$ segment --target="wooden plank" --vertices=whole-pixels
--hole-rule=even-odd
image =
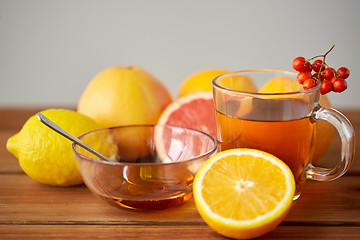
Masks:
[[[9,152],[7,151],[6,147],[6,143],[9,137],[13,136],[17,131],[15,130],[0,130],[0,174],[3,173],[20,173],[24,172],[21,169],[17,158]]]
[[[214,231],[209,227],[205,225],[199,226],[193,226],[189,225],[185,226],[128,226],[121,225],[119,226],[109,225],[39,225],[14,225],[8,226],[4,225],[0,225],[0,236],[4,239],[58,239],[92,239],[96,238],[107,239],[172,239],[192,239],[196,240],[203,239],[226,239]],[[269,233],[257,239],[312,239],[316,240],[323,239],[360,239],[360,226],[340,226],[336,227],[330,226],[305,226],[301,227],[291,226],[284,226],[280,225]]]
[[[4,129],[8,130],[9,129],[15,129],[20,130],[21,126],[26,122],[26,120],[36,113],[44,109],[42,108],[24,107],[20,107],[18,108],[1,108],[0,111],[0,130]]]
[[[289,222],[308,222],[309,225],[313,225],[316,222],[325,222],[329,224],[352,223],[360,223],[360,176],[343,176],[342,178],[329,182],[319,182],[308,180],[303,190],[299,199],[294,204],[286,220]]]
[[[103,224],[107,223],[118,224],[184,224],[203,224],[192,199],[180,206],[163,211],[138,211],[119,209],[109,205],[102,200],[97,198],[83,185],[75,187],[54,187],[40,184],[23,174],[0,174],[0,224],[71,224]],[[332,182],[324,183],[309,181],[303,191],[301,196],[295,203],[285,221],[290,224],[296,224],[301,221],[308,225],[321,224],[340,225],[346,223],[355,223],[360,225],[360,176],[347,176]]]
[[[22,125],[27,119],[30,116],[41,110],[41,109],[0,109],[0,172],[21,172],[21,170],[16,160],[12,155],[8,153],[5,147],[8,138],[16,133],[20,130]],[[328,151],[323,158],[319,161],[318,165],[328,167],[332,166],[339,161],[340,157],[340,140],[338,136],[339,135],[335,135],[332,144]],[[356,136],[360,136],[360,110],[343,110],[343,112],[350,120],[354,127]],[[360,153],[357,152],[355,155],[355,160],[349,171],[350,174],[360,175]],[[360,149],[360,141],[356,141],[356,150],[359,151]]]
[[[192,200],[180,206],[169,209],[165,211],[135,211],[119,209],[109,205],[102,200],[95,197],[84,185],[73,187],[53,187],[38,183],[27,176],[23,174],[0,174],[0,223],[67,223],[102,223],[106,222],[136,224],[139,222],[182,222],[197,223],[202,222],[196,210]]]
[[[19,166],[17,159],[6,150],[5,145],[7,138],[17,132],[28,117],[42,109],[0,109],[0,235],[0,239],[48,239],[81,238],[154,239],[224,239],[207,226],[198,214],[194,203],[192,199],[180,206],[163,211],[135,211],[114,208],[92,195],[84,185],[73,187],[53,187],[41,184],[33,180],[24,174]],[[283,223],[273,231],[259,239],[360,239],[360,168],[359,153],[356,154],[355,161],[347,175],[335,181],[322,183],[318,182],[308,181],[300,197],[294,204],[289,214]],[[323,160],[322,164],[330,165],[336,162],[340,156],[338,151],[339,139],[334,139],[333,144]],[[360,110],[347,110],[343,111],[355,127],[356,135],[360,135]],[[356,142],[356,149],[360,150],[360,143]]]

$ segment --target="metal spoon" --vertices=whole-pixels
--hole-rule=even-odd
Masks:
[[[101,159],[106,161],[113,162],[108,158],[99,153],[85,144],[75,137],[71,135],[53,122],[49,119],[43,114],[41,113],[37,113],[37,116],[40,121],[48,127],[65,137],[73,142],[74,142],[88,151],[92,153]]]

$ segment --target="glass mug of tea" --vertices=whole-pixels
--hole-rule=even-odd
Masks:
[[[222,74],[213,80],[213,89],[217,129],[217,138],[219,151],[235,148],[252,148],[271,153],[286,163],[292,171],[296,182],[296,189],[294,200],[298,198],[302,187],[307,178],[320,181],[329,181],[341,177],[349,168],[354,158],[355,144],[354,130],[348,119],[339,112],[333,109],[320,106],[320,82],[316,87],[304,90],[297,80],[296,73],[288,71],[261,69]],[[313,161],[316,133],[316,124],[319,119],[325,120],[336,128],[341,138],[341,160],[334,168],[323,168],[312,165]]]

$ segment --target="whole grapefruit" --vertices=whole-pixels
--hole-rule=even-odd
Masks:
[[[147,124],[156,124],[160,115],[167,105],[173,101],[170,93],[166,87],[156,78],[146,71],[136,66],[122,67],[124,66],[118,66],[105,69],[92,79],[80,97],[77,108],[78,112],[86,115],[98,122],[103,127],[108,127],[124,125]]]

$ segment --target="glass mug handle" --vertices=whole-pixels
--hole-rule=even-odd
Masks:
[[[347,172],[354,158],[355,150],[355,135],[354,130],[349,120],[341,113],[335,109],[318,106],[314,110],[312,114],[312,118],[315,122],[320,119],[328,122],[333,125],[338,132],[341,140],[341,159],[339,163],[333,168],[323,168],[314,166],[310,164],[306,167],[303,173],[303,177],[314,180],[321,181],[329,181],[334,180],[340,177]]]

